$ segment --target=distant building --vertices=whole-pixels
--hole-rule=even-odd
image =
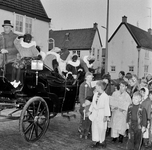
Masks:
[[[147,75],[148,72],[152,73],[152,29],[148,29],[148,32],[143,30],[138,27],[135,26],[128,23],[127,22],[127,17],[123,15],[122,20],[122,21],[118,27],[110,38],[108,42],[108,71],[111,75],[112,78],[118,78],[118,72],[122,70],[126,72],[124,73],[130,72],[136,74],[140,78]]]
[[[96,70],[96,73],[101,73],[102,62],[102,44],[99,32],[97,23],[94,23],[93,28],[76,29],[66,30],[55,30],[57,31],[50,30],[49,34],[50,42],[49,47],[50,51],[53,47],[58,47],[62,49],[67,48],[70,52],[71,55],[75,53],[76,53],[82,58],[87,55],[89,55],[94,56],[96,60],[95,59],[94,65],[93,65]]]
[[[48,51],[49,30],[49,28],[51,19],[49,18],[48,17],[42,4],[40,0],[0,0],[0,32],[3,32],[3,29],[1,25],[3,24],[4,20],[11,20],[12,24],[14,27],[13,29],[15,33],[19,34],[17,35],[22,35],[26,33],[31,33],[34,38],[34,39],[41,48],[44,51]]]

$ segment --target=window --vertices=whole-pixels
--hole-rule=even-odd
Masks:
[[[148,70],[149,66],[148,65],[144,65],[144,76],[146,77],[148,73]]]
[[[93,48],[92,53],[93,57],[95,54],[95,48]]]
[[[27,33],[31,34],[32,32],[32,18],[30,18],[26,17],[25,28],[25,33]]]
[[[23,32],[23,16],[20,15],[16,15],[16,22],[15,31],[22,32]]]
[[[29,33],[27,34],[32,34],[33,19],[24,15],[24,16],[19,14],[13,13],[15,14],[14,17],[14,24],[15,22],[14,27],[14,32],[20,35],[22,34]]]
[[[149,51],[147,50],[145,50],[145,59],[149,59]]]
[[[129,72],[134,72],[134,66],[129,66]]]
[[[97,53],[97,61],[99,61],[99,57],[100,51],[98,48]]]
[[[144,72],[147,73],[148,73],[148,65],[144,65]]]
[[[105,62],[105,58],[102,58],[102,63],[104,66]]]
[[[116,71],[116,67],[115,66],[111,66],[111,72],[115,72]]]
[[[73,53],[74,54],[77,52],[74,50]]]
[[[80,58],[80,51],[77,51],[77,54]]]

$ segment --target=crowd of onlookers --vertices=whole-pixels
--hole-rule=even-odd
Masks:
[[[86,73],[85,80],[80,86],[79,90],[80,112],[81,116],[80,121],[80,125],[78,129],[80,133],[80,138],[88,139],[89,133],[91,133],[93,143],[90,147],[94,148],[100,147],[105,148],[106,146],[106,135],[110,135],[113,143],[117,142],[122,143],[124,142],[124,137],[128,138],[127,139],[127,144],[126,146],[128,150],[139,150],[143,146],[146,148],[152,146],[152,75],[148,74],[147,76],[140,79],[134,74],[128,73],[126,75],[124,71],[120,71],[118,79],[112,80],[109,74],[103,76],[102,80],[96,81],[95,87],[92,87],[93,76],[90,72]]]

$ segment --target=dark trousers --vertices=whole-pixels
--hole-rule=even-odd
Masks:
[[[82,126],[81,131],[81,135],[88,136],[88,134],[90,130],[91,122],[88,117],[85,117],[85,121],[83,118],[82,123],[82,124],[81,128]]]
[[[129,136],[128,141],[127,150],[140,150],[140,148],[142,140],[142,132],[140,128],[139,130],[137,123],[130,125],[129,130]]]

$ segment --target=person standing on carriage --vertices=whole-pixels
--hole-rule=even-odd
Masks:
[[[5,63],[14,62],[16,60],[18,51],[17,50],[14,44],[14,41],[15,39],[18,35],[14,33],[13,32],[12,30],[13,26],[14,25],[12,25],[10,20],[4,20],[4,24],[1,26],[4,28],[4,32],[1,33],[1,39],[2,37],[1,41],[2,39],[1,45],[0,45],[2,49],[1,48],[1,52],[2,54],[0,54],[0,66],[3,66],[4,64],[4,62],[5,60]],[[4,54],[7,53],[7,57],[3,60],[3,55],[1,55]]]
[[[31,64],[31,61],[33,57],[37,57],[39,54],[39,52],[36,47],[36,42],[34,41],[32,41],[32,37],[31,34],[24,34],[24,36],[19,36],[15,39],[14,43],[19,53],[18,58],[16,60],[12,65],[13,66],[12,81],[11,83],[16,89],[22,81],[19,80],[23,80],[19,77],[21,77],[21,69],[26,68],[24,67]]]
[[[89,71],[92,73],[96,72],[95,71],[95,69],[93,69],[93,64],[95,60],[95,57],[93,56],[84,56],[83,61],[86,63],[86,67],[87,66]]]
[[[78,130],[80,133],[80,137],[81,139],[84,135],[85,138],[87,138],[91,123],[88,117],[88,114],[85,118],[84,115],[85,115],[84,112],[86,104],[85,101],[92,101],[93,94],[93,90],[94,90],[91,86],[91,82],[93,77],[92,73],[88,72],[85,75],[85,81],[80,85],[79,90],[79,95],[80,109],[79,111],[81,116],[80,117],[80,125],[78,129]]]
[[[83,60],[80,59],[76,53],[70,58],[72,59],[68,61],[66,66],[67,74],[66,73],[67,80],[70,79],[74,81],[75,80],[79,79],[79,83],[82,83],[84,79],[85,78],[83,78],[86,72],[85,71],[85,67],[84,69],[85,64],[84,64]]]

